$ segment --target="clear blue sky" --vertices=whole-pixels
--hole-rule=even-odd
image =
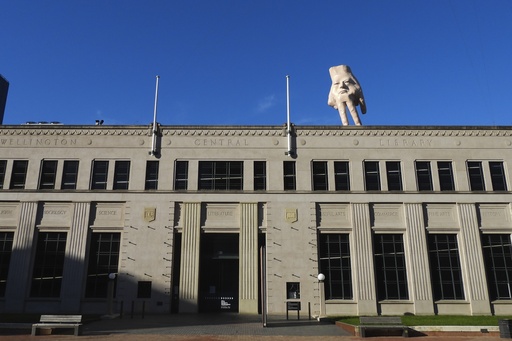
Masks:
[[[291,103],[291,122],[301,125],[340,125],[338,112],[326,104],[330,86],[329,67],[341,64],[350,65],[363,88],[369,111],[362,118],[364,125],[512,125],[512,1],[506,0],[207,0],[0,0],[0,72],[10,83],[4,124],[19,124],[29,121],[59,121],[65,124],[93,124],[98,118],[115,125],[148,124],[152,122],[156,75],[160,75],[158,122],[165,125],[280,125],[286,122],[286,75],[290,75]]]

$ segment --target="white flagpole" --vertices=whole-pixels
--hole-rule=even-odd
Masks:
[[[156,88],[155,92],[154,111],[154,115],[152,128],[153,132],[152,139],[152,145],[150,153],[152,155],[156,155],[156,146],[157,128],[156,123],[157,125],[157,113],[158,93],[159,81],[159,77],[157,74],[156,79]]]
[[[290,76],[288,75],[286,76],[287,84],[287,132],[288,148],[287,155],[291,155],[292,154],[291,145],[291,134],[290,115],[290,95],[289,84]]]

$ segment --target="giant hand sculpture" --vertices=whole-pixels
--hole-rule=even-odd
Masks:
[[[355,125],[362,125],[356,108],[359,104],[362,114],[366,114],[366,106],[361,86],[353,74],[349,66],[345,65],[330,67],[329,72],[331,77],[332,83],[328,99],[328,105],[339,111],[341,119],[343,125],[349,125],[347,117],[346,108],[348,108],[353,119]]]

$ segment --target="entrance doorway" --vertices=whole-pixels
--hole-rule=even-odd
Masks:
[[[201,235],[201,240],[199,286],[199,312],[238,312],[239,290],[239,234],[225,234],[205,233]]]

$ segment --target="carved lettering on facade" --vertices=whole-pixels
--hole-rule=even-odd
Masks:
[[[0,146],[7,146],[11,147],[16,146],[60,146],[60,147],[65,146],[77,146],[77,139],[50,138],[39,138],[35,139],[31,138],[0,138]]]
[[[233,215],[233,211],[210,211],[206,214],[209,216],[214,216],[218,217],[227,216],[232,217]]]
[[[46,209],[43,211],[45,215],[63,215],[67,214],[67,211],[65,210],[60,210]]]
[[[194,145],[198,146],[213,147],[236,147],[249,146],[248,140],[246,139],[227,139],[221,138],[219,139],[195,139],[194,141]]]
[[[433,140],[429,139],[400,139],[396,138],[398,139],[381,139],[379,140],[381,148],[382,147],[432,147],[433,145]]]
[[[113,216],[117,215],[117,211],[115,210],[99,210],[98,213],[98,215],[103,216]]]

